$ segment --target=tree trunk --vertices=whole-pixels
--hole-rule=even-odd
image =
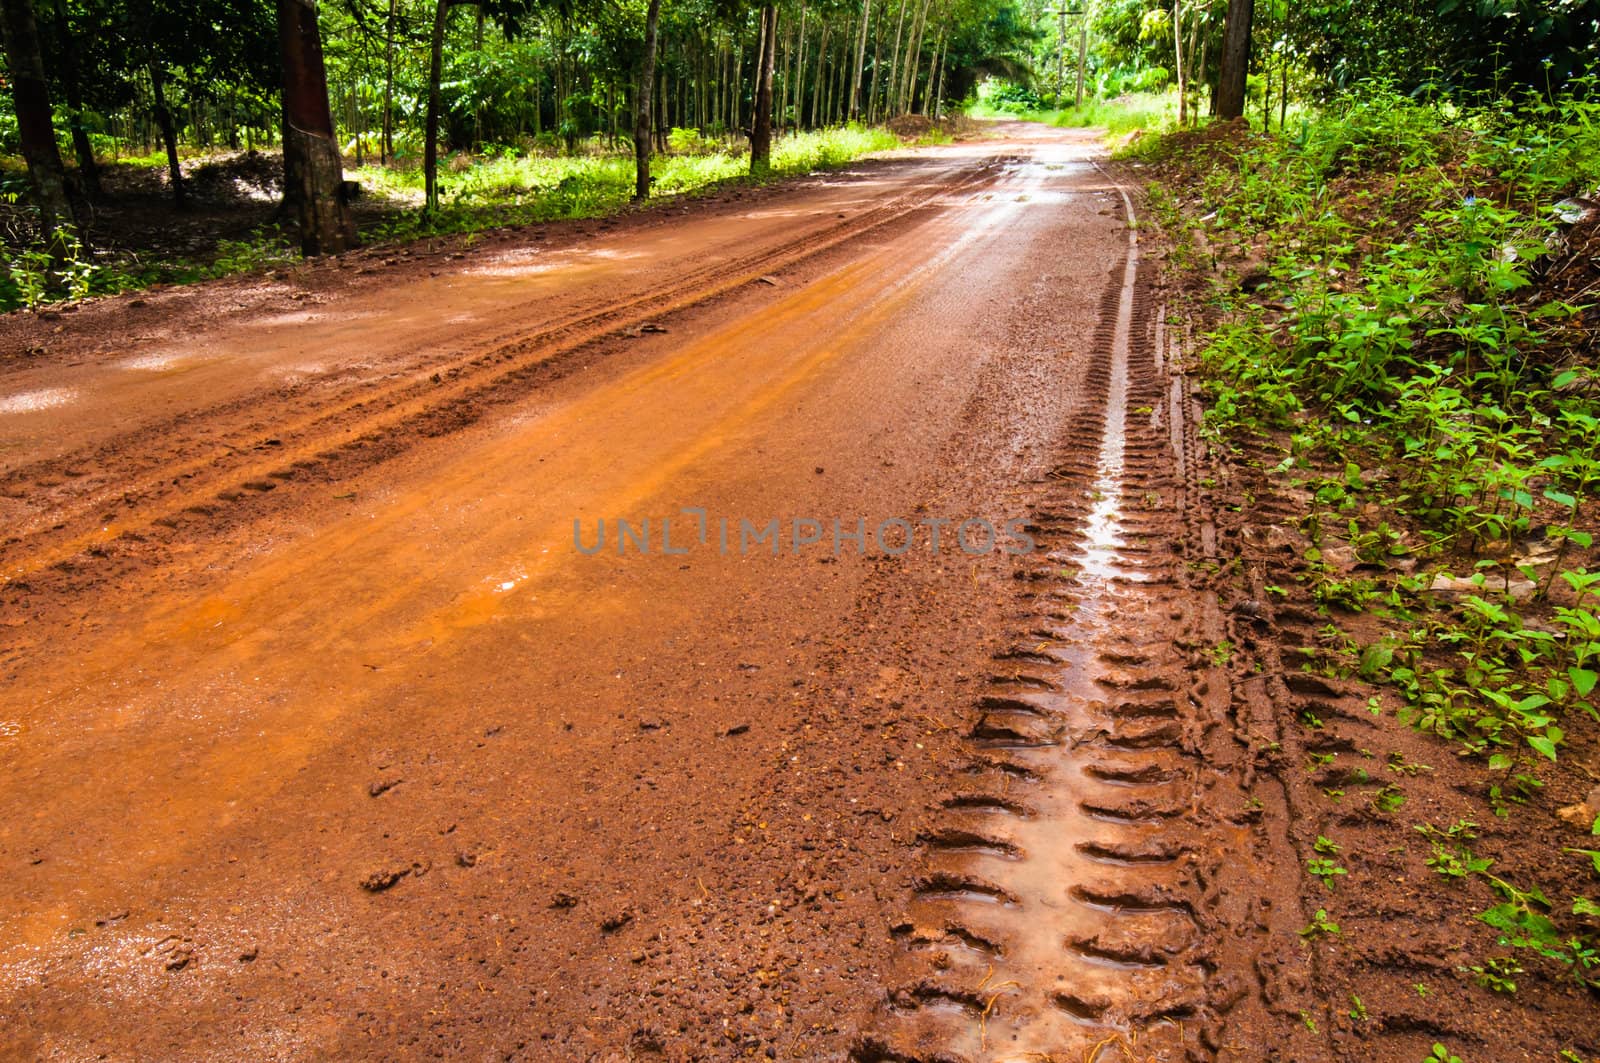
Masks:
[[[665,153],[668,147],[669,111],[674,98],[665,68],[658,62],[657,67],[656,91],[653,103],[655,136],[655,148],[657,152]]]
[[[19,136],[40,218],[42,236],[51,256],[58,263],[65,259],[70,244],[76,237],[76,223],[66,191],[65,175],[53,129],[51,108],[32,0],[0,0],[6,53],[11,76],[12,99],[18,123]]]
[[[933,89],[934,66],[937,60],[938,48],[937,42],[929,59],[929,66],[920,102],[918,95],[918,80],[917,73],[920,66],[920,53],[922,46],[927,43],[926,36],[929,28],[926,18],[919,32],[919,47],[912,66],[910,85],[910,112],[922,115],[926,114],[927,96]]]
[[[766,46],[767,22],[764,4],[758,11],[758,21],[756,47],[754,51],[752,74],[752,87],[751,94],[752,104],[750,134],[752,140],[754,135],[755,113],[758,103],[761,63],[765,53]]]
[[[859,120],[861,111],[860,106],[860,89],[863,76],[867,36],[870,18],[871,0],[864,0],[860,30],[858,36],[848,98],[848,116],[851,121]]]
[[[803,126],[803,118],[802,111],[806,64],[806,1],[802,0],[800,8],[793,81],[788,87],[794,119],[794,125],[797,130]]]
[[[1229,0],[1225,24],[1220,71],[1215,101],[1215,114],[1224,121],[1243,117],[1246,96],[1253,10],[1253,0]]]
[[[873,59],[870,82],[866,86],[867,107],[866,112],[866,119],[869,124],[877,122],[879,107],[878,100],[879,94],[878,90],[882,79],[880,62],[886,22],[885,16],[881,12],[877,27],[872,34],[873,44]]]
[[[309,256],[343,251],[354,245],[356,236],[342,173],[342,160],[334,133],[315,4],[315,0],[278,0],[279,39],[284,75],[283,96],[285,181],[286,201],[296,215],[303,254]]]
[[[1195,13],[1192,23],[1186,53],[1189,57],[1186,84],[1183,91],[1193,97],[1196,84],[1204,77],[1205,56],[1202,25],[1207,16],[1204,8],[1200,8]],[[1189,112],[1191,123],[1197,122],[1199,105],[1197,95],[1190,103]]]
[[[1262,61],[1263,69],[1263,131],[1270,131],[1273,84],[1271,73],[1271,55],[1270,46],[1272,39],[1272,28],[1271,24],[1272,6],[1269,2],[1265,8],[1262,27],[1263,35],[1268,44],[1269,48]]]
[[[824,126],[832,126],[835,122],[839,103],[842,96],[842,82],[845,76],[840,59],[830,55],[831,67],[824,107]],[[845,40],[843,49],[835,41],[834,52],[848,56],[848,40]]]
[[[61,76],[69,112],[70,132],[77,164],[78,189],[86,199],[96,199],[102,195],[100,172],[84,120],[84,108],[78,59],[67,16],[62,8],[58,7],[54,24],[62,65]]]
[[[1187,116],[1187,93],[1185,87],[1182,39],[1182,17],[1181,0],[1173,0],[1175,80],[1179,93],[1179,108],[1178,119],[1180,128],[1186,124]]]
[[[635,98],[635,108],[633,129],[636,176],[634,201],[642,201],[648,198],[650,188],[651,122],[651,106],[656,74],[656,56],[661,0],[649,0],[646,15],[644,50]]]
[[[395,63],[395,25],[398,0],[389,0],[385,34],[386,44],[386,57],[383,108],[382,136],[380,148],[381,162],[386,166],[393,158],[392,126],[394,73]]]
[[[900,92],[901,105],[899,109],[902,113],[908,113],[912,110],[916,86],[916,76],[919,65],[922,39],[930,0],[923,0],[914,19],[907,48],[904,79]]]
[[[895,117],[897,104],[896,91],[898,87],[902,38],[905,21],[906,8],[911,0],[900,0],[893,49],[892,47],[888,75],[885,81],[884,104],[884,118],[889,119]]]
[[[166,99],[165,86],[165,72],[159,59],[151,58],[148,68],[152,88],[154,116],[167,154],[169,177],[175,206],[180,210],[186,207],[186,199],[178,153],[177,134],[175,123]]]
[[[438,178],[438,135],[442,104],[441,82],[443,41],[450,0],[437,0],[431,36],[428,94],[425,124],[424,164],[425,192],[425,211],[435,211],[439,205]]]
[[[1289,66],[1288,41],[1290,40],[1288,22],[1292,12],[1286,9],[1285,16],[1285,25],[1282,37],[1284,44],[1284,51],[1280,61],[1281,81],[1279,112],[1280,132],[1284,130],[1286,123],[1289,88]]]
[[[480,152],[483,144],[483,106],[481,101],[474,110],[473,138],[471,148],[474,153]],[[474,49],[481,53],[483,48],[485,20],[485,13],[483,3],[479,2],[476,6],[476,17],[474,33]]]
[[[930,72],[929,101],[927,112],[935,122],[941,118],[941,106],[946,64],[948,56],[948,26],[944,25],[941,29],[936,50],[936,65]]]
[[[824,121],[821,110],[823,89],[826,74],[827,56],[827,41],[829,29],[827,21],[822,18],[817,57],[817,68],[813,84],[811,107],[811,128],[816,128],[822,125]]]
[[[770,168],[772,133],[773,80],[778,24],[778,11],[776,5],[769,3],[761,9],[762,44],[757,66],[751,145],[751,172],[755,174],[764,172]]]

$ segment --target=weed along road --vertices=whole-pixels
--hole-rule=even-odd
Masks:
[[[1317,1002],[1285,795],[1252,755],[1274,725],[1261,684],[1242,683],[1211,648],[1241,636],[1213,581],[1219,536],[1194,399],[1130,192],[1090,134],[1014,123],[993,136],[862,162],[845,171],[626,216],[497,235],[473,247],[362,252],[253,278],[101,301],[47,322],[3,325],[8,345],[49,330],[42,354],[0,363],[0,1012],[0,1056],[18,1059],[587,1059],[1128,1060],[1336,1058],[1302,1018]]]

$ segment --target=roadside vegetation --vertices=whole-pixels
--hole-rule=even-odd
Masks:
[[[1136,131],[1158,133],[1178,128],[1178,98],[1176,92],[1135,92],[1107,99],[1089,98],[1081,105],[1052,106],[1050,101],[1034,92],[1008,81],[992,80],[980,84],[968,113],[981,118],[1011,118],[1042,123],[1063,128],[1101,128],[1114,138]]]
[[[1429,87],[1403,93],[1381,79],[1338,93],[1284,128],[1219,124],[1150,141],[1139,149],[1158,176],[1149,186],[1149,206],[1171,243],[1169,271],[1180,288],[1206,395],[1205,436],[1216,451],[1298,512],[1299,555],[1283,567],[1299,585],[1267,588],[1274,597],[1309,600],[1323,627],[1298,666],[1311,673],[1374,684],[1371,711],[1430,737],[1470,792],[1475,814],[1448,824],[1418,819],[1413,837],[1442,888],[1468,890],[1478,930],[1459,933],[1492,949],[1460,963],[1461,976],[1495,993],[1515,996],[1530,978],[1561,979],[1600,989],[1600,725],[1600,512],[1600,379],[1596,347],[1600,260],[1600,112],[1587,77],[1560,90],[1478,99]],[[1307,938],[1339,933],[1340,848],[1320,836],[1307,866],[1329,889]],[[1405,780],[1434,768],[1390,761],[1388,816],[1405,816]],[[1480,852],[1480,823],[1506,822],[1518,840],[1504,860]],[[1307,771],[1332,774],[1350,755],[1316,754]],[[1345,788],[1327,788],[1329,804],[1349,799]]]

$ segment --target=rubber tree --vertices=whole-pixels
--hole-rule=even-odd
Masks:
[[[286,200],[299,225],[302,253],[308,256],[339,252],[355,245],[355,229],[347,198],[340,153],[332,121],[315,0],[278,0],[279,39],[283,70],[283,105],[285,186]]]
[[[385,24],[385,72],[381,139],[380,148],[380,162],[386,166],[393,158],[393,108],[395,61],[395,40],[398,0],[389,0],[387,18]]]
[[[430,49],[429,81],[424,136],[424,170],[425,210],[436,211],[439,204],[438,178],[438,137],[443,105],[441,88],[444,38],[451,0],[437,0],[432,26]]]
[[[768,3],[761,8],[761,28],[760,51],[757,65],[755,103],[751,134],[751,173],[763,173],[770,167],[772,136],[773,75],[775,62],[778,11],[776,5]]]
[[[59,73],[68,108],[70,132],[76,159],[79,188],[85,199],[94,199],[102,195],[100,172],[85,121],[85,108],[79,54],[74,42],[74,33],[69,21],[66,4],[59,2],[56,6],[53,28],[55,34],[56,54],[60,59]]]
[[[1215,101],[1215,114],[1224,121],[1243,117],[1246,96],[1253,14],[1253,0],[1229,0],[1225,22],[1219,76]]]
[[[649,0],[646,16],[644,47],[635,94],[633,133],[636,173],[634,201],[642,201],[649,197],[651,179],[650,174],[652,95],[656,77],[657,51],[661,0]]]
[[[863,77],[867,38],[871,8],[871,0],[864,0],[860,26],[856,47],[848,99],[848,116],[851,121],[858,121],[861,113],[860,102],[860,93]]]
[[[1187,126],[1187,94],[1184,73],[1184,55],[1182,39],[1183,17],[1181,0],[1173,0],[1174,63],[1175,67],[1174,80],[1179,90],[1178,113],[1179,128]]]
[[[167,99],[166,86],[166,72],[162,61],[156,54],[152,43],[148,67],[152,96],[152,111],[167,155],[169,182],[175,206],[181,210],[186,206],[186,196],[178,149],[178,134],[176,124]]]
[[[41,231],[48,251],[58,263],[65,259],[78,230],[66,189],[65,173],[52,122],[52,112],[34,9],[32,0],[0,0],[0,27],[3,31],[5,53],[11,76],[11,93],[18,125],[18,133],[40,219]]]

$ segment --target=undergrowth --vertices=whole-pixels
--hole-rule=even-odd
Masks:
[[[370,235],[376,239],[402,239],[427,234],[472,232],[498,226],[600,216],[622,210],[630,200],[634,185],[634,168],[631,156],[542,156],[510,155],[472,162],[466,169],[441,175],[441,207],[434,212],[410,211],[375,228]],[[850,125],[779,138],[774,142],[770,177],[780,177],[840,166],[872,152],[898,148],[901,140],[884,129]],[[721,183],[748,179],[749,154],[714,150],[706,154],[666,155],[652,160],[652,193],[669,196],[695,192]],[[421,202],[422,171],[367,167],[352,175],[377,194]]]
[[[1213,446],[1265,466],[1286,497],[1303,500],[1301,577],[1326,618],[1331,662],[1313,666],[1386,684],[1404,722],[1447,743],[1482,771],[1485,811],[1507,817],[1540,790],[1575,747],[1592,753],[1600,720],[1600,574],[1594,542],[1600,469],[1600,376],[1595,367],[1595,293],[1600,290],[1600,207],[1590,201],[1600,181],[1600,104],[1567,98],[1480,109],[1420,101],[1367,85],[1276,137],[1223,126],[1162,138],[1149,153],[1163,176],[1150,187],[1150,206],[1172,239],[1171,264],[1191,281],[1190,300],[1205,332],[1200,369],[1209,400],[1203,431]],[[1589,895],[1554,901],[1533,884],[1514,884],[1471,853],[1464,828],[1453,835],[1429,834],[1438,874],[1486,882],[1497,902],[1478,916],[1499,933],[1502,946],[1543,955],[1592,987],[1600,980],[1600,953]],[[1471,967],[1482,986],[1515,993],[1512,959]],[[1572,847],[1554,860],[1591,860],[1591,849]]]

